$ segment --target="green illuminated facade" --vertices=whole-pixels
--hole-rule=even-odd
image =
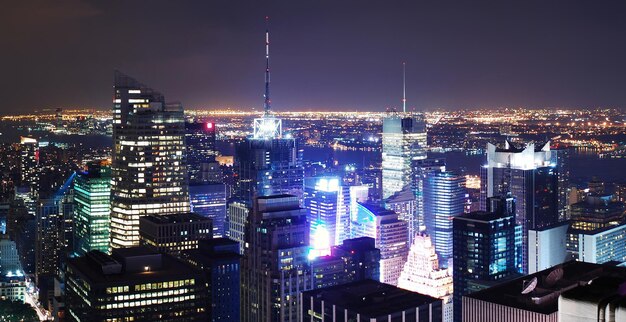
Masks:
[[[92,250],[98,250],[105,253],[110,253],[110,211],[111,171],[109,166],[91,163],[86,171],[77,174],[74,184],[74,189],[75,193],[74,198],[75,205],[74,222],[74,251],[76,255],[81,256]]]

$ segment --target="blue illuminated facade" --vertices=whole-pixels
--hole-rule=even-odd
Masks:
[[[339,178],[333,177],[321,177],[306,181],[304,204],[308,211],[308,219],[311,225],[311,246],[315,249],[323,253],[320,255],[327,254],[330,250],[331,246],[339,245],[350,235],[350,200],[349,187],[341,186]]]
[[[192,212],[196,213],[208,218],[211,218],[213,222],[213,237],[221,237],[225,236],[226,200],[227,199],[226,188],[225,184],[191,184],[189,187],[189,192]]]
[[[436,252],[439,257],[441,266],[448,267],[448,261],[452,259],[453,251],[453,245],[452,241],[453,229],[452,218],[464,214],[464,205],[467,198],[466,183],[465,177],[449,171],[442,172],[432,172],[425,177],[423,184],[424,212],[424,222],[427,232],[431,237]]]

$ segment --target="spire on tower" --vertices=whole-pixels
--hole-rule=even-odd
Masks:
[[[269,115],[271,109],[270,90],[269,91],[270,83],[270,78],[269,55],[269,18],[267,15],[265,18],[266,23],[265,44],[266,62],[265,79],[264,110],[266,116]]]
[[[406,113],[406,80],[405,67],[406,63],[404,62],[402,63],[403,67],[403,96],[402,100],[403,108],[403,113]]]

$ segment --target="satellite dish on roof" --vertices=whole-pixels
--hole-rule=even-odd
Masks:
[[[523,284],[523,289],[521,293],[522,294],[527,294],[533,291],[536,287],[538,282],[537,277],[533,277],[529,282],[524,281]]]
[[[563,277],[563,269],[560,267],[559,267],[550,272],[545,281],[546,285],[551,286],[553,285]]]

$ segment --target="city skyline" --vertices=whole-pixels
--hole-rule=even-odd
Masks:
[[[9,67],[4,103],[14,109],[6,116],[0,103],[0,319],[61,322],[106,321],[323,321],[327,320],[464,322],[508,320],[517,322],[626,321],[626,111],[618,108],[545,108],[546,102],[620,102],[621,43],[600,37],[619,29],[621,4],[495,4],[398,3],[294,2],[287,4],[179,3],[138,0],[126,3],[98,3],[87,0],[63,0],[38,6],[31,2],[14,5],[25,17],[18,24],[12,11],[6,22],[30,27],[5,40],[16,43],[0,56],[10,56],[26,48],[45,47],[19,56],[29,63],[17,79]],[[35,102],[97,101],[108,87],[108,110],[54,106],[31,112],[26,106]],[[309,102],[343,105],[342,111],[301,110]],[[497,102],[538,104],[537,109],[482,106]],[[235,102],[240,107],[192,108],[204,103]],[[41,39],[28,42],[39,26],[47,31]],[[459,108],[428,110],[433,102]],[[104,85],[98,80],[113,71],[114,78]],[[364,109],[346,107],[349,101]],[[26,77],[35,70],[41,77]]]
[[[393,6],[347,2],[329,4],[325,2],[280,4],[266,3],[213,4],[194,2],[181,6],[159,1],[124,4],[67,0],[53,3],[25,3],[12,5],[2,14],[7,52],[0,53],[1,60],[14,62],[6,68],[6,81],[1,92],[5,102],[0,108],[0,114],[10,114],[15,111],[62,107],[107,107],[111,94],[102,90],[110,81],[110,73],[115,67],[137,76],[181,101],[186,108],[212,108],[229,106],[262,108],[262,90],[257,85],[263,81],[261,39],[265,15],[270,17],[273,34],[273,104],[276,111],[301,110],[381,110],[402,107],[402,63],[406,62],[407,110],[440,108],[453,109],[483,107],[621,107],[624,99],[622,75],[626,67],[621,61],[626,49],[620,40],[624,35],[619,13],[626,11],[626,5],[619,3],[586,4],[565,2],[509,4],[478,3],[450,5],[445,4],[400,2]],[[26,89],[41,92],[37,97],[24,94]]]

